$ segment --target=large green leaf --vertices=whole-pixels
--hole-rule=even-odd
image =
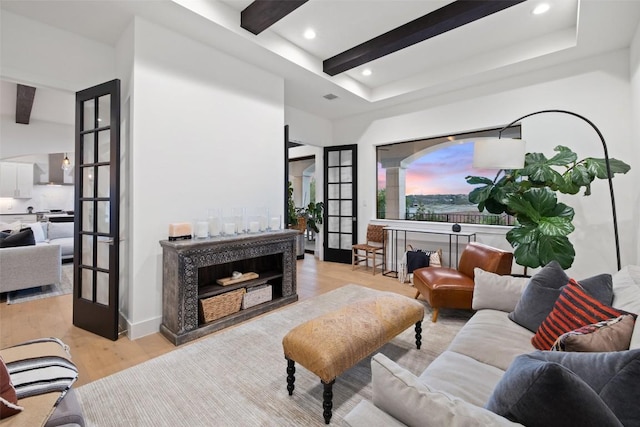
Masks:
[[[469,202],[477,204],[482,203],[486,201],[490,196],[493,185],[487,185],[485,186],[476,188],[469,193]]]
[[[493,198],[490,198],[486,200],[484,204],[484,208],[490,213],[495,214],[510,213],[507,206]]]
[[[539,222],[538,225],[539,234],[546,236],[565,236],[573,232],[575,228],[572,223],[570,219],[559,217],[542,217]]]
[[[557,198],[554,192],[545,187],[540,188],[532,188],[524,192],[522,196],[526,201],[528,201],[532,208],[536,212],[539,217],[546,216],[552,214],[557,205]],[[528,215],[531,219],[535,217]]]
[[[541,266],[540,260],[538,254],[538,243],[536,240],[535,242],[527,243],[521,245],[515,248],[514,252],[514,256],[516,263],[523,266],[532,268],[536,268]]]
[[[554,260],[558,262],[563,269],[569,268],[572,264],[575,257],[575,252],[567,237],[563,236],[541,236],[536,241],[523,243],[514,249],[514,257],[519,265],[535,268],[543,266]]]
[[[492,185],[493,181],[490,179],[485,177],[473,176],[468,176],[465,178],[468,184],[475,185],[479,184]]]
[[[517,247],[520,245],[534,242],[538,240],[538,235],[537,224],[533,223],[528,223],[526,224],[519,224],[513,227],[506,235],[507,240],[513,247]]]
[[[515,213],[518,216],[522,216],[526,217],[535,222],[539,221],[540,215],[538,210],[532,205],[530,201],[526,199],[523,195],[516,194],[512,194],[508,197],[508,201],[507,205],[511,211]]]
[[[600,179],[606,179],[608,178],[605,159],[586,158],[584,161],[585,165],[589,172],[595,176]],[[616,173],[621,173],[625,174],[630,170],[630,166],[622,161],[616,159],[610,158],[609,163],[612,175]]]
[[[567,269],[571,267],[575,257],[575,251],[567,236],[541,236],[538,242],[538,250],[540,262],[540,266],[543,266],[554,260],[558,262],[563,269]]]
[[[547,164],[549,165],[562,166],[566,166],[573,163],[577,160],[577,154],[567,147],[559,145],[554,148],[554,151],[559,152],[550,159],[548,160]]]
[[[574,217],[575,212],[574,209],[567,205],[563,203],[558,203],[552,212],[549,216],[555,216],[565,218],[570,221],[572,221]]]

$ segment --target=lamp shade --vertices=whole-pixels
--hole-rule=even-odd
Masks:
[[[473,167],[481,169],[519,169],[524,167],[525,152],[525,141],[520,139],[500,138],[477,139],[474,144],[474,148]]]

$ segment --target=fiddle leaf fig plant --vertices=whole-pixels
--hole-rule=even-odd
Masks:
[[[514,249],[514,256],[518,264],[526,267],[537,268],[555,260],[565,269],[571,266],[575,257],[575,251],[567,236],[574,231],[573,219],[574,209],[557,200],[557,193],[576,194],[584,187],[584,196],[591,195],[591,183],[596,179],[608,179],[605,159],[588,158],[578,161],[576,153],[564,146],[558,146],[553,150],[557,153],[549,159],[543,153],[527,153],[525,157],[525,165],[522,169],[500,170],[494,179],[468,175],[465,180],[471,185],[481,185],[469,193],[469,201],[478,205],[478,210],[498,214],[506,213],[515,217],[517,221],[515,226],[507,233],[506,238]],[[629,165],[617,159],[608,159],[612,177],[617,173],[627,173],[630,169]]]

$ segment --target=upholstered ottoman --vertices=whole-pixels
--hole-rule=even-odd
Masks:
[[[287,365],[287,388],[289,395],[293,395],[295,376],[295,361],[319,377],[324,387],[323,400],[323,414],[325,423],[329,424],[332,414],[332,387],[337,376],[356,364],[412,325],[415,325],[416,346],[420,350],[421,342],[421,325],[424,315],[424,308],[422,304],[407,297],[382,291],[380,296],[357,302],[303,323],[290,331],[283,339],[283,347]]]

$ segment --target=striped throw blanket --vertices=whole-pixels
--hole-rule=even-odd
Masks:
[[[53,355],[34,357],[17,360],[6,363],[10,377],[16,391],[18,400],[37,395],[53,392],[61,392],[58,403],[77,379],[78,375],[78,371],[75,365],[67,358]],[[68,347],[63,342],[56,338],[43,338],[22,343],[15,347],[46,342],[58,342],[68,353]]]

